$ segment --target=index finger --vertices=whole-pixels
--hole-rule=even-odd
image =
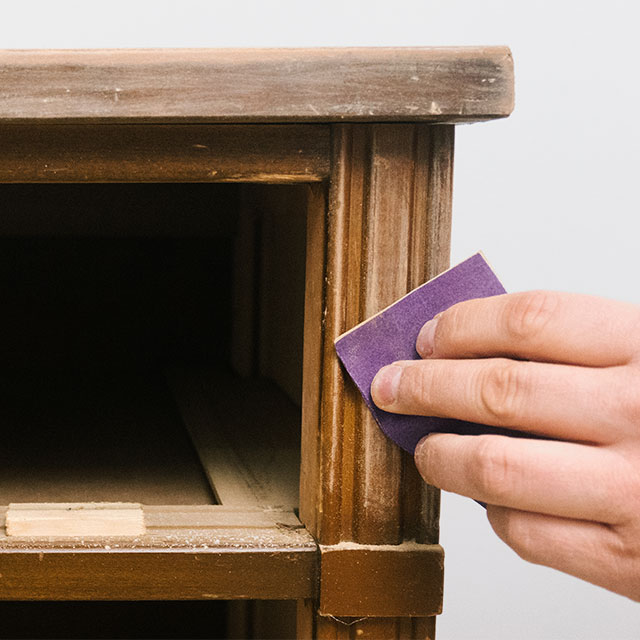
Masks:
[[[502,356],[542,361],[600,367],[626,364],[640,355],[640,308],[634,305],[590,296],[546,291],[534,291],[470,300],[456,304],[423,326],[418,338],[416,347],[421,356],[451,359]]]

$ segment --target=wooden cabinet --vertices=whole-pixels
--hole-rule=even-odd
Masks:
[[[0,530],[0,599],[9,601],[106,600],[229,600],[229,634],[278,637],[287,621],[300,638],[431,637],[442,602],[443,553],[438,544],[438,492],[420,482],[411,459],[383,437],[336,360],[332,341],[343,332],[448,266],[454,124],[508,116],[514,99],[511,56],[506,48],[427,48],[423,49],[370,49],[5,52],[0,54],[0,297],[0,355],[2,363],[0,502],[6,527]],[[123,502],[145,527],[139,531],[82,529],[81,518],[113,523]]]

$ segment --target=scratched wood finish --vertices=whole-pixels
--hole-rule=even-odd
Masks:
[[[313,587],[314,552],[292,553],[284,549],[267,551],[253,549],[240,554],[225,550],[159,551],[128,551],[115,553],[107,551],[67,552],[42,552],[35,546],[28,554],[22,551],[2,553],[3,582],[0,588],[0,600],[191,600],[249,598],[287,599],[312,596]]]
[[[77,124],[53,125],[40,123],[28,126],[2,124],[0,119],[0,183],[29,182],[47,183],[66,182],[122,183],[135,182],[258,182],[281,183],[321,181],[329,175],[329,125],[271,125],[267,126],[237,125],[126,125],[122,126]]]
[[[77,551],[102,550],[126,550],[164,551],[171,550],[194,551],[212,549],[236,551],[240,553],[253,550],[272,551],[287,549],[292,552],[316,552],[317,545],[292,511],[245,506],[203,505],[142,505],[146,528],[144,534],[126,537],[110,536],[88,536],[72,540],[63,537],[6,535],[5,529],[8,507],[0,507],[0,554],[10,551],[28,552],[37,546],[41,550],[58,551],[73,550]]]
[[[346,378],[335,356],[334,339],[341,333],[376,312],[448,265],[453,128],[418,125],[336,125],[334,135],[333,178],[331,182],[326,223],[320,205],[310,208],[308,226],[307,337],[309,341],[304,372],[309,385],[303,405],[303,475],[301,503],[301,517],[322,544],[335,544],[345,539],[365,544],[397,544],[406,537],[401,527],[403,458],[398,448],[381,434],[354,387]],[[317,267],[325,246],[324,270]],[[321,316],[312,322],[314,313]]]
[[[353,543],[344,543],[335,546],[322,547],[321,577],[319,608],[320,614],[326,613],[336,617],[358,617],[369,616],[392,617],[425,617],[441,614],[443,593],[443,551],[440,545],[424,545],[409,542],[399,545],[357,545]]]
[[[301,516],[309,530],[317,537],[320,529],[320,511],[319,507],[321,475],[321,422],[320,403],[324,381],[322,374],[324,329],[326,249],[327,205],[327,191],[325,187],[315,186],[310,191],[307,210],[307,248],[306,252],[303,369],[301,432],[300,505]]]
[[[398,544],[407,538],[426,543],[437,543],[439,493],[420,482],[411,459],[384,437],[363,404],[356,388],[347,380],[335,357],[334,338],[448,266],[454,128],[413,124],[378,124],[374,125],[333,125],[332,173],[325,213],[319,203],[309,209],[308,232],[308,262],[305,370],[305,393],[303,401],[303,466],[301,474],[301,519],[322,545],[334,545],[347,539],[362,544]],[[318,637],[349,638],[350,629],[319,617],[313,623]],[[409,624],[398,618],[370,628],[372,636],[394,637]],[[434,624],[426,622],[411,626],[417,637],[425,637]],[[309,607],[299,607],[299,616],[309,618]]]
[[[174,122],[183,120],[215,122],[410,121],[465,122],[508,116],[513,106],[513,63],[507,47],[442,47],[438,48],[359,48],[168,50],[0,51],[0,118],[12,123],[36,120],[145,121]]]
[[[448,265],[448,254],[453,128],[423,123],[458,123],[507,116],[513,107],[512,60],[506,47],[430,49],[327,49],[301,50],[0,52],[0,182],[318,182],[308,189],[301,492],[301,516],[309,531],[323,544],[397,545],[406,540],[435,544],[438,530],[438,493],[420,482],[411,459],[384,440],[336,362],[333,340],[337,335]],[[316,614],[317,545],[291,512],[221,512],[222,506],[144,508],[149,534],[115,554],[103,540],[82,542],[83,549],[41,543],[0,540],[6,586],[15,585],[15,598],[47,597],[202,598],[218,597],[299,598],[298,636],[325,638],[434,638],[434,617],[398,617],[337,620]]]
[[[40,538],[0,535],[0,557],[3,579],[0,583],[0,600],[151,600],[256,598],[291,599],[312,597],[315,590],[316,544],[292,512],[283,511],[215,506],[173,506],[143,507],[147,529],[145,534],[134,538],[111,537],[61,538]],[[0,531],[4,523],[6,507],[0,510]]]

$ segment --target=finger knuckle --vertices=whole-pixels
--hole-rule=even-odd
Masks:
[[[598,548],[593,550],[593,554],[600,554],[607,559],[607,570],[619,593],[623,593],[634,600],[640,601],[640,544],[637,527],[608,527],[603,538],[599,539]]]
[[[489,420],[499,426],[512,424],[522,410],[523,400],[528,387],[528,368],[527,363],[504,360],[499,360],[490,366],[479,376],[477,396],[480,404]]]
[[[408,409],[415,411],[423,412],[426,408],[428,401],[432,394],[433,376],[429,367],[422,366],[412,367],[410,366],[405,368],[401,381],[402,399],[402,404]]]
[[[622,370],[609,372],[615,376],[610,384],[603,385],[602,394],[600,398],[602,404],[607,411],[611,411],[611,415],[617,415],[623,422],[623,424],[630,425],[635,431],[640,425],[640,395],[637,391],[640,385],[640,371],[626,367]]]
[[[466,314],[464,305],[459,302],[440,314],[438,318],[438,323],[435,330],[434,339],[434,351],[442,352],[446,352],[448,347],[458,338],[466,332]]]
[[[500,504],[509,496],[513,489],[513,465],[499,436],[482,436],[477,436],[474,459],[472,463],[471,481],[476,494],[482,499],[493,504]]]
[[[609,478],[606,479],[608,492],[619,497],[617,501],[612,501],[610,505],[610,520],[620,522],[635,522],[640,512],[640,472],[636,460],[628,460],[625,455],[613,454],[609,467],[610,471]]]
[[[530,341],[540,335],[555,313],[558,303],[558,297],[551,292],[543,291],[533,291],[513,296],[506,307],[504,319],[507,332],[510,338],[520,341]]]
[[[638,558],[640,550],[640,544],[636,538],[637,532],[633,532],[634,536],[629,536],[627,530],[623,527],[610,527],[608,531],[609,535],[604,538],[603,550],[612,561],[621,567]]]

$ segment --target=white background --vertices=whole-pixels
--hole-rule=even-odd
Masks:
[[[640,267],[637,174],[640,164],[640,127],[636,112],[640,105],[638,37],[639,11],[634,0],[533,1],[477,0],[273,2],[138,1],[4,1],[0,7],[0,48],[299,46],[510,44],[516,64],[516,111],[508,120],[457,128],[454,212],[453,263],[482,248],[509,291],[545,288],[584,292],[640,303]],[[480,507],[467,499],[444,496],[441,536],[447,552],[445,610],[439,621],[438,640],[601,639],[640,638],[640,605],[552,571],[524,563],[494,537]]]

